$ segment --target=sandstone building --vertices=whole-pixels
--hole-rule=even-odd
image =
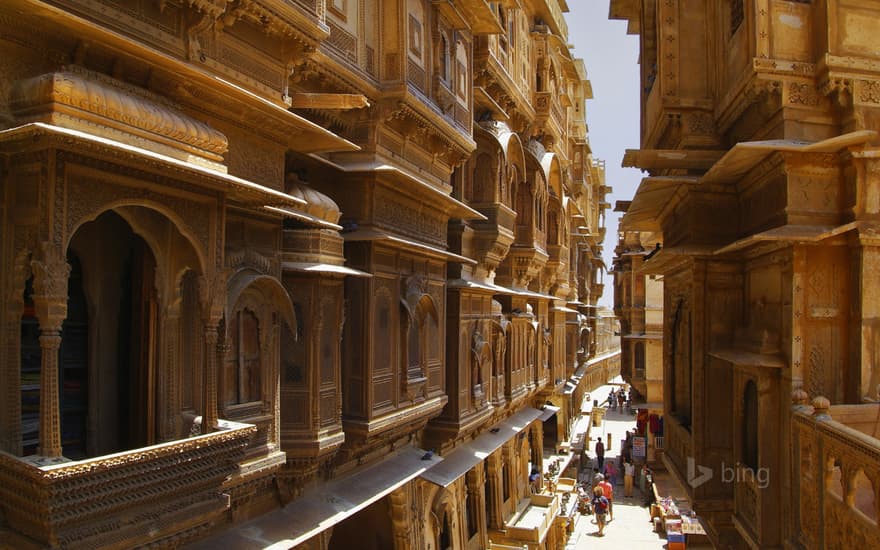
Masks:
[[[621,231],[615,253],[615,261],[612,271],[614,275],[614,294],[615,312],[620,321],[621,329],[621,372],[625,380],[633,386],[641,404],[650,404],[652,408],[662,411],[663,394],[662,331],[663,326],[662,319],[663,285],[661,276],[643,274],[642,268],[660,249],[662,241],[657,234],[651,232]],[[625,212],[629,201],[618,201],[617,211]]]
[[[721,548],[837,548],[847,546],[877,546],[880,497],[880,443],[877,439],[880,305],[880,242],[877,238],[880,215],[880,138],[880,67],[876,45],[880,24],[880,2],[873,0],[774,0],[705,2],[686,0],[611,0],[611,18],[627,19],[629,31],[641,37],[641,148],[627,153],[623,163],[649,171],[624,214],[622,232],[660,232],[663,248],[642,264],[641,273],[663,276],[663,344],[666,466],[680,478],[714,543]]]
[[[663,283],[661,275],[643,273],[643,267],[661,248],[663,236],[654,232],[630,231],[619,231],[612,272],[614,277],[614,308],[620,324],[621,354],[621,376],[634,390],[631,407],[643,411],[643,415],[662,417],[663,411]],[[658,459],[663,447],[663,431],[652,432],[645,423],[640,423],[643,427],[636,435],[646,437],[647,458],[650,463]],[[630,201],[618,201],[614,210],[625,213],[630,205]]]
[[[588,384],[619,369],[616,346],[595,306],[603,286],[604,165],[591,157],[583,109],[592,92],[583,63],[571,56],[562,0],[8,0],[0,3],[0,472],[0,541],[17,548],[159,546],[353,548],[485,548],[503,543],[555,549],[565,542],[567,524],[555,494],[529,494],[529,469],[545,469],[543,453],[568,437]],[[517,524],[529,505],[545,518],[533,529]]]

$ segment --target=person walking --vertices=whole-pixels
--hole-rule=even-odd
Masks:
[[[597,466],[600,472],[603,471],[604,465],[605,448],[601,436],[597,442],[595,448],[596,457],[597,461]]]
[[[613,487],[608,481],[603,478],[599,483],[598,487],[602,488],[603,494],[606,498],[608,502],[608,522],[613,521]]]
[[[596,521],[598,528],[597,536],[603,537],[606,524],[606,515],[609,505],[609,501],[604,495],[604,490],[598,486],[594,488],[594,495],[592,501],[593,509],[596,517]]]
[[[612,486],[616,486],[616,480],[618,472],[613,458],[605,462],[604,471],[603,473],[605,477],[610,483]]]
[[[624,465],[624,494],[626,498],[631,498],[633,495],[633,490],[634,466],[631,461],[627,460]]]

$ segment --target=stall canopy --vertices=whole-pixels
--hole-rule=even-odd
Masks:
[[[190,547],[203,550],[214,550],[218,548],[251,549],[267,549],[278,550],[292,548],[360,511],[436,465],[441,464],[443,459],[424,450],[410,447],[379,463],[356,471],[315,487],[282,508],[203,540]]]
[[[460,446],[447,455],[440,464],[422,473],[420,477],[445,488],[482,461],[508,441],[527,428],[530,424],[541,416],[542,411],[530,407],[526,407],[508,418],[500,422],[473,440]]]
[[[557,406],[545,405],[542,409],[541,414],[538,419],[542,422],[544,422],[548,420],[561,409]]]

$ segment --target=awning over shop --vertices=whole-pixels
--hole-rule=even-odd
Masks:
[[[495,425],[472,441],[462,445],[444,457],[443,462],[421,474],[422,478],[443,487],[447,487],[499,448],[505,443],[527,428],[530,424],[541,416],[542,411],[528,407]]]
[[[542,422],[544,422],[548,420],[561,409],[557,406],[545,405],[542,409],[541,415],[537,418]]]
[[[260,549],[285,550],[301,543],[360,511],[436,465],[443,463],[441,458],[422,450],[411,447],[376,464],[356,471],[308,490],[285,507],[196,543],[191,548],[207,550],[223,549]]]

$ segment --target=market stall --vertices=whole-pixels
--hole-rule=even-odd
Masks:
[[[692,509],[690,500],[686,492],[668,472],[660,470],[651,472],[646,478],[646,488],[652,492],[653,500],[651,507],[651,518],[658,533],[665,533],[668,542],[667,550],[685,550],[688,544],[704,544],[708,542],[708,538],[699,518]]]

